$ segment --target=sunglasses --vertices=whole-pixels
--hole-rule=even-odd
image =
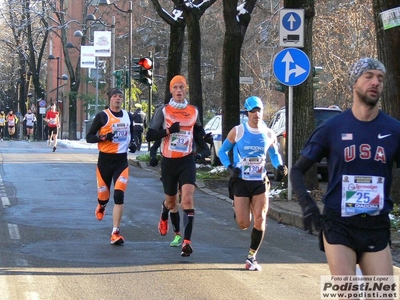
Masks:
[[[255,108],[251,109],[253,110],[247,111],[250,113],[254,113],[262,111],[260,110],[262,109],[257,107]]]

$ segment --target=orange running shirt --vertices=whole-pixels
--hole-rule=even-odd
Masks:
[[[99,135],[105,135],[110,132],[114,133],[113,141],[105,141],[98,144],[98,148],[100,152],[113,154],[120,153],[127,153],[129,145],[131,140],[130,125],[130,119],[126,110],[122,110],[123,114],[124,115],[120,118],[115,117],[109,109],[103,110],[107,115],[108,119],[107,123],[99,129]]]
[[[188,155],[192,153],[193,141],[193,130],[198,118],[198,111],[196,107],[192,105],[188,105],[183,109],[174,108],[172,105],[167,105],[163,108],[163,112],[165,120],[164,124],[164,128],[168,128],[175,122],[180,122],[180,132],[171,134],[163,138],[160,148],[163,156],[169,158],[180,158]]]

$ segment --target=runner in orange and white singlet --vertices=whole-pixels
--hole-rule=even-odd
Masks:
[[[129,176],[129,166],[128,162],[127,151],[136,152],[136,145],[134,140],[133,115],[125,110],[121,108],[124,102],[124,98],[122,90],[118,88],[113,88],[108,92],[109,108],[97,113],[89,130],[86,139],[88,143],[98,143],[99,153],[96,174],[97,180],[98,202],[95,212],[95,215],[98,220],[102,220],[105,214],[105,210],[110,198],[111,183],[114,182],[114,206],[112,215],[113,217],[113,229],[111,235],[111,243],[117,245],[124,244],[124,239],[120,232],[120,227],[124,206],[124,198]]]
[[[6,117],[6,120],[8,128],[9,138],[10,136],[10,141],[12,140],[15,133],[15,129],[17,125],[18,121],[18,120],[17,116],[13,113],[13,110],[10,110]]]
[[[189,104],[185,97],[187,92],[187,85],[185,77],[177,75],[170,81],[170,91],[173,97],[168,104],[157,109],[152,120],[146,136],[147,141],[155,141],[161,139],[161,145],[160,150],[163,158],[161,161],[161,174],[165,196],[162,206],[162,212],[158,227],[159,231],[161,235],[166,235],[168,231],[168,216],[169,210],[173,209],[176,205],[178,200],[177,194],[179,188],[181,191],[181,205],[184,214],[183,218],[184,222],[184,240],[182,246],[181,256],[185,257],[190,256],[193,251],[191,243],[191,238],[193,227],[193,221],[195,213],[193,196],[195,188],[196,172],[195,158],[192,153],[193,141],[209,151],[209,147],[204,140],[205,133],[198,116],[198,109],[194,106]]]

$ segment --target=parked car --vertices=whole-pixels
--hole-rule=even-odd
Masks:
[[[222,116],[223,115],[219,114],[209,120],[204,127],[205,132],[207,133],[211,132],[213,136],[213,143],[210,148],[211,152],[210,161],[211,159],[211,165],[216,166],[221,164],[221,163],[218,156],[218,152],[222,145]],[[246,122],[248,119],[247,115],[245,111],[240,111],[240,123]]]
[[[269,126],[275,133],[278,139],[278,142],[280,146],[280,151],[284,159],[286,156],[285,150],[286,148],[286,113],[285,107],[283,107],[275,113],[270,121]],[[314,116],[315,118],[314,123],[316,127],[331,117],[338,114],[342,112],[336,105],[331,107],[314,107]],[[327,181],[328,177],[328,171],[326,158],[317,164],[317,173],[321,175],[322,180]],[[282,177],[277,170],[274,169],[268,157],[267,158],[267,168],[268,172],[274,174],[274,180],[279,181],[283,178]]]

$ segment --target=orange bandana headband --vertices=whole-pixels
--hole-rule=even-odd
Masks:
[[[170,89],[172,89],[173,85],[177,83],[183,83],[187,88],[187,83],[185,77],[181,75],[177,75],[173,77],[170,82]]]

